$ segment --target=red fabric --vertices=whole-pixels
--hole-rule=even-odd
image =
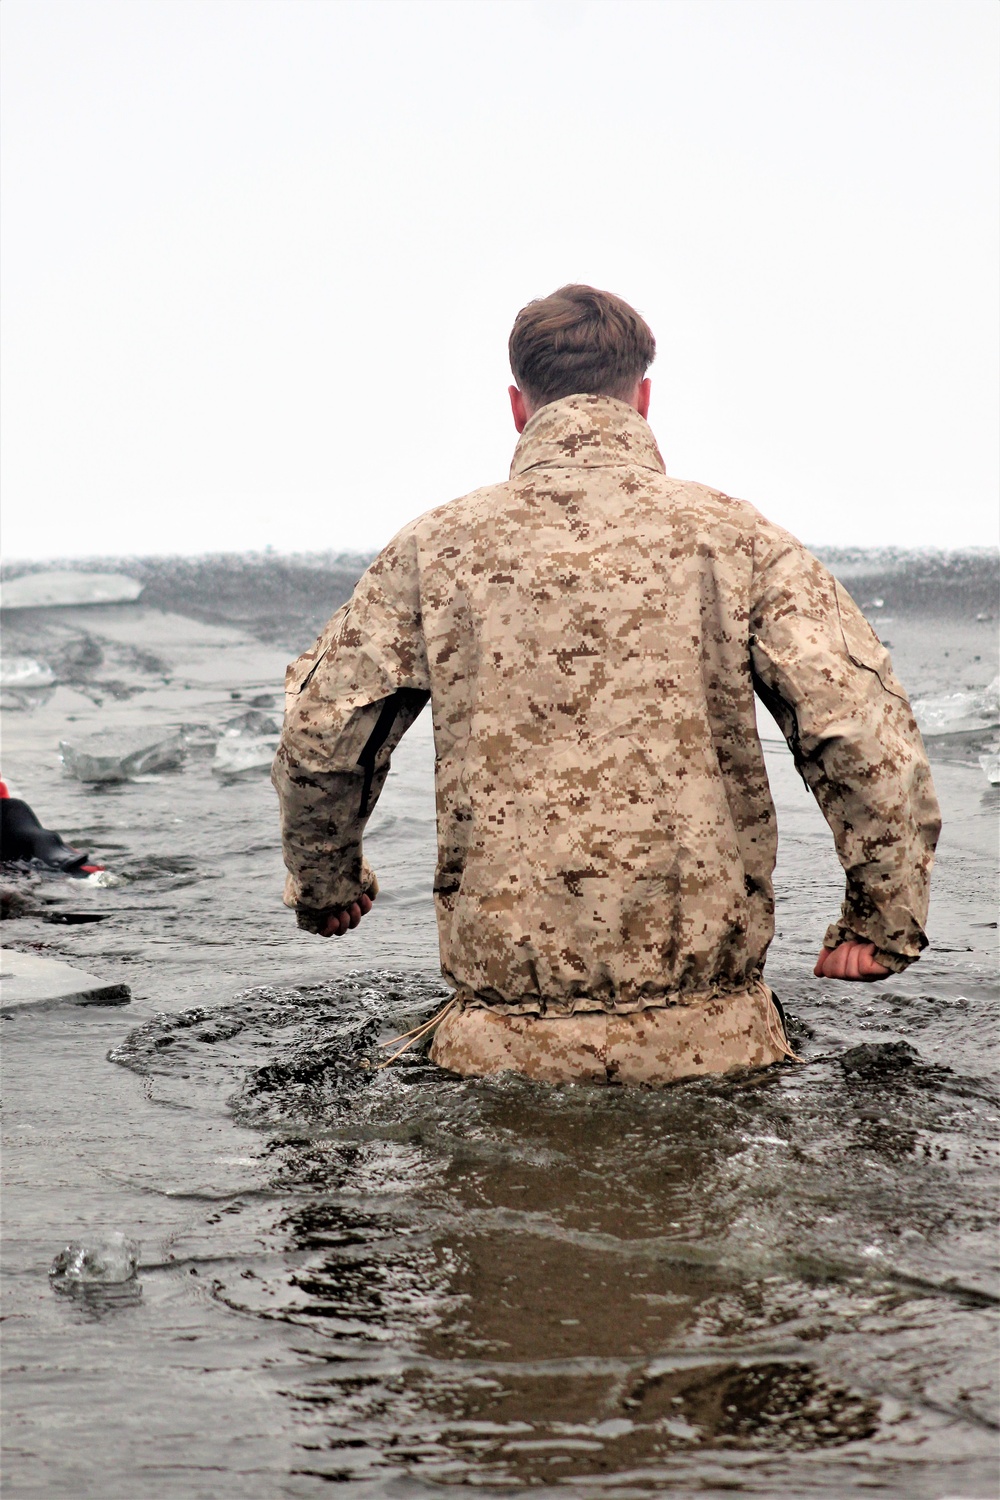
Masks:
[[[0,781],[0,799],[8,799],[10,794],[6,785],[1,779]]]

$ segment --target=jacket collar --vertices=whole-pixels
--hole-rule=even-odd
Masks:
[[[631,406],[614,398],[598,395],[578,394],[562,398],[540,408],[527,423],[515,449],[510,472],[511,479],[537,467],[575,467],[594,468],[621,465],[636,465],[664,473],[664,465],[650,427]]]

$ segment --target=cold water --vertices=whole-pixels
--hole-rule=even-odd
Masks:
[[[336,943],[303,936],[282,906],[275,800],[259,757],[234,742],[280,712],[281,671],[344,596],[352,561],[229,560],[120,566],[148,583],[138,603],[10,612],[7,650],[48,669],[8,697],[3,773],[43,820],[120,877],[100,884],[6,870],[5,945],[56,956],[133,990],[131,1006],[27,1013],[4,1021],[5,1494],[125,1500],[167,1497],[412,1497],[447,1492],[634,1498],[655,1495],[990,1497],[996,1496],[995,1076],[997,791],[979,763],[997,737],[990,723],[928,738],[945,819],[931,921],[932,948],[906,975],[875,986],[839,985],[810,977],[823,932],[839,905],[842,882],[829,835],[765,714],[760,722],[779,816],[778,932],[767,969],[805,1064],[657,1090],[455,1080],[415,1053],[382,1071],[378,1044],[428,1014],[442,999],[430,889],[434,858],[433,749],[426,715],[402,743],[366,843],[383,891],[362,927]],[[982,694],[997,674],[994,559],[845,554],[831,559],[887,641],[913,699]],[[59,743],[115,731],[184,740],[176,765],[121,781],[79,781],[59,758]]]

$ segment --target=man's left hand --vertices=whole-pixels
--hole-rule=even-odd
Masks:
[[[885,977],[892,971],[875,960],[875,947],[874,943],[853,940],[842,942],[835,949],[823,948],[820,952],[814,971],[815,977],[825,977],[849,981],[873,982]]]
[[[358,901],[349,906],[329,915],[324,926],[319,930],[319,935],[325,937],[338,937],[359,925],[361,918],[369,913],[372,908],[372,898],[366,894],[362,894]]]

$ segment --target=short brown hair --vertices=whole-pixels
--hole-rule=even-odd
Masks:
[[[569,395],[583,393],[605,395],[628,400],[655,357],[655,339],[643,318],[621,298],[587,285],[573,284],[564,286],[547,297],[530,302],[518,313],[509,340],[510,368],[519,387],[536,405],[543,405]]]

